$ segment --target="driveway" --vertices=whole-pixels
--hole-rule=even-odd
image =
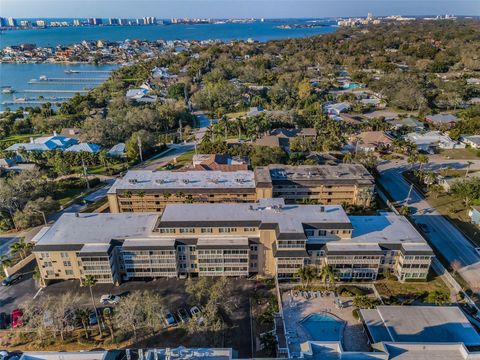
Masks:
[[[408,203],[413,213],[411,217],[416,224],[424,224],[426,231],[426,236],[430,242],[442,255],[450,264],[454,261],[458,261],[461,264],[462,268],[459,272],[472,289],[480,289],[480,257],[474,249],[474,245],[452,224],[429,204],[421,194],[414,189],[412,189]],[[409,169],[409,165],[404,162],[393,162],[387,161],[382,163],[377,167],[380,174],[378,181],[390,194],[395,201],[403,202],[406,198],[410,188],[410,184],[402,177],[402,172]],[[429,168],[466,168],[466,162],[458,161],[439,161],[428,165]]]

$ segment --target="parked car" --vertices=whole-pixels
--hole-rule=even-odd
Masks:
[[[177,313],[178,317],[182,323],[185,323],[189,321],[190,317],[186,309],[182,308],[181,308],[177,310]]]
[[[115,305],[119,303],[120,299],[120,297],[115,295],[109,294],[105,294],[107,295],[102,295],[100,299],[100,303],[103,305]]]
[[[17,308],[13,310],[11,315],[12,323],[12,328],[15,328],[23,326],[23,322],[21,318],[22,318],[23,314],[22,310]]]
[[[13,285],[13,284],[23,278],[23,274],[17,273],[15,274],[14,274],[5,278],[2,282],[2,286],[8,286]]]
[[[169,310],[165,310],[163,315],[164,315],[165,322],[167,326],[173,326],[177,324],[177,322],[174,316]]]
[[[192,317],[193,318],[197,320],[198,324],[203,324],[204,320],[202,316],[201,315],[201,311],[198,306],[193,306],[190,310]]]
[[[6,329],[8,325],[8,323],[7,314],[5,312],[1,312],[0,315],[0,329]]]

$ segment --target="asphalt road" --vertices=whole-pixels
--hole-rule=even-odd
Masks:
[[[480,289],[480,257],[475,250],[475,246],[452,224],[446,219],[427,202],[421,194],[412,188],[408,205],[413,214],[411,216],[414,222],[418,224],[424,224],[426,229],[426,235],[435,248],[440,252],[446,260],[450,263],[457,261],[461,264],[462,268],[459,272],[473,289]],[[402,172],[408,170],[410,165],[403,162],[393,162],[385,161],[378,168],[380,175],[378,181],[390,194],[395,201],[403,202],[407,197],[411,185],[402,177]],[[458,161],[440,161],[429,165],[430,168],[464,168],[468,165]]]
[[[20,272],[24,274],[22,279],[10,286],[0,286],[0,312],[11,313],[13,309],[18,308],[20,305],[32,300],[39,288],[32,276],[36,264],[34,260]]]

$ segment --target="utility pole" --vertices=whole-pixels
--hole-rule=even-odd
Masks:
[[[182,131],[183,133],[182,124],[181,120],[179,120],[179,121],[179,136],[180,142],[183,141],[183,136]]]
[[[82,156],[81,163],[82,161],[83,174],[85,178],[87,186],[87,189],[90,190],[90,186],[87,173],[87,169],[85,165],[83,157]]]
[[[195,140],[194,145],[195,155],[197,155],[197,143]]]
[[[142,144],[140,137],[140,136],[137,137],[137,141],[139,152],[139,154],[141,162],[143,162]]]

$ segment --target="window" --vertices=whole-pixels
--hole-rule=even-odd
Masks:
[[[70,261],[64,261],[63,264],[65,267],[71,267],[72,266]]]
[[[255,232],[256,230],[256,228],[254,227],[245,227],[244,230],[244,232]]]
[[[305,230],[305,234],[307,237],[311,237],[314,236],[314,230]]]
[[[195,231],[195,229],[193,228],[180,228],[180,233],[194,233]]]
[[[229,227],[223,227],[219,228],[219,233],[227,233],[236,232],[237,230],[237,228]]]
[[[74,275],[73,270],[65,270],[65,274],[68,275],[73,275],[73,273]]]
[[[70,255],[66,252],[62,252],[60,253],[62,258],[68,258],[69,256]]]
[[[185,250],[185,246],[178,246],[177,249],[179,252],[184,252]]]
[[[175,229],[173,228],[160,228],[160,233],[175,233]]]
[[[206,227],[208,228],[201,228],[201,233],[212,233],[213,231],[214,230],[210,227]]]
[[[46,272],[47,276],[53,276],[54,275],[54,271],[50,270],[47,270]]]
[[[49,257],[49,253],[47,252],[41,252],[40,254],[42,258],[48,258]]]
[[[251,245],[250,247],[251,251],[257,251],[258,250],[258,246],[256,245]]]

